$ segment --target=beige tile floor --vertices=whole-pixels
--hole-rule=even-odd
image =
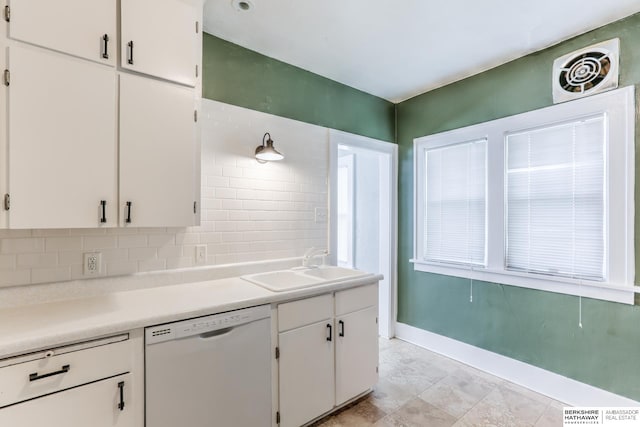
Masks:
[[[379,382],[372,393],[346,408],[315,423],[313,427],[369,426],[392,427],[435,427],[464,426],[547,427],[562,426],[562,403],[519,386],[411,344],[396,339],[390,340],[380,339]]]

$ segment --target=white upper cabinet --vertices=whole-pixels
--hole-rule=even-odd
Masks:
[[[116,65],[116,0],[11,0],[10,6],[9,38],[30,43],[102,63]]]
[[[185,87],[122,73],[120,81],[120,212],[122,225],[139,227],[184,226],[194,225],[196,220],[194,204],[197,184],[196,175],[197,149],[194,91]]]
[[[16,44],[8,48],[11,73],[9,92],[9,193],[10,197],[9,226],[13,228],[79,228],[117,225],[117,207],[116,76],[111,68],[28,45]],[[104,200],[104,216],[101,204]]]
[[[201,36],[199,18],[202,12],[200,2],[192,0],[121,0],[121,67],[127,69],[194,87],[197,81],[196,70],[199,63],[198,40]]]

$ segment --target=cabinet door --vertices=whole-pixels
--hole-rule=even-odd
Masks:
[[[332,409],[334,405],[334,349],[335,331],[331,327],[332,319],[279,334],[280,359],[279,364],[279,379],[281,427],[298,427]],[[331,341],[327,340],[331,331]]]
[[[9,48],[9,66],[11,73],[9,92],[9,189],[11,202],[9,224],[10,228],[78,228],[116,225],[117,156],[116,133],[116,76],[111,68],[30,46],[16,44]],[[105,222],[101,222],[102,214],[101,200],[105,201]]]
[[[126,374],[35,399],[0,409],[0,426],[25,427],[41,426],[54,427],[134,427],[134,405],[142,403],[131,401],[131,374]],[[124,406],[121,410],[118,406],[121,402],[121,386]]]
[[[377,306],[368,308],[336,318],[336,404],[339,405],[365,391],[371,388],[377,381],[378,375],[377,371],[378,361],[378,326],[376,321],[377,313]]]
[[[184,87],[124,74],[120,78],[120,202],[123,224],[140,227],[189,226],[194,224],[196,216],[194,212],[194,196],[199,180],[195,172],[197,159],[194,113],[194,91]]]
[[[60,0],[56,1],[46,0],[15,0],[10,3],[11,17],[9,27],[9,34],[11,38],[19,40],[60,51],[84,58],[108,64],[115,64],[116,52],[115,46],[116,40],[116,0]]]
[[[121,67],[191,86],[196,86],[197,41],[201,34],[197,29],[196,21],[199,14],[196,7],[197,0],[123,0],[121,4]]]

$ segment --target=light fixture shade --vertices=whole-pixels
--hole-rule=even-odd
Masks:
[[[277,151],[273,146],[273,141],[272,141],[269,133],[265,133],[263,140],[263,144],[258,146],[255,151],[255,156],[257,160],[262,162],[271,161],[276,161],[284,159],[284,155]],[[265,145],[264,138],[269,135]]]

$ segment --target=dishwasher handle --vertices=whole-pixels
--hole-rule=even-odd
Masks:
[[[235,327],[227,327],[227,328],[211,331],[199,334],[200,339],[206,339],[218,337],[232,332],[234,328]]]

